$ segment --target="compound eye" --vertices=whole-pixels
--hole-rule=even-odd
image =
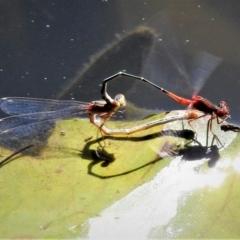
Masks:
[[[220,108],[218,112],[219,116],[224,116],[229,114],[229,109],[228,105],[225,101],[221,101],[218,106],[220,107],[218,108]]]
[[[228,108],[228,106],[226,102],[224,101],[220,101],[219,106],[221,108]]]
[[[120,107],[122,107],[126,106],[126,100],[124,95],[123,94],[119,94],[115,96],[114,100],[120,103]]]

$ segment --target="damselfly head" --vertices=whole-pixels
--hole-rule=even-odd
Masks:
[[[229,109],[228,104],[224,101],[220,101],[218,107],[217,114],[219,117],[228,115],[229,113]]]
[[[124,95],[122,94],[117,94],[114,99],[116,102],[120,103],[120,107],[125,107],[126,105],[126,100]]]

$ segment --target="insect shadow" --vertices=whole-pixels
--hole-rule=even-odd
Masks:
[[[200,143],[196,142],[198,145],[191,146],[189,143],[194,140],[194,132],[191,130],[185,129],[187,130],[169,130],[161,132],[161,134],[157,133],[150,134],[139,137],[117,137],[107,136],[92,140],[87,142],[81,152],[81,156],[82,158],[91,160],[88,166],[88,174],[101,179],[105,179],[123,176],[132,173],[150,165],[154,164],[159,161],[167,157],[174,156],[182,156],[182,159],[186,161],[194,161],[199,160],[205,158],[209,158],[208,166],[213,168],[220,157],[218,148],[215,144],[209,147],[203,146]],[[163,149],[168,153],[164,156],[157,154],[155,159],[152,160],[147,163],[140,166],[121,173],[109,175],[101,175],[97,173],[93,170],[96,165],[101,163],[101,167],[106,167],[110,164],[116,160],[116,159],[113,153],[109,153],[102,145],[103,141],[107,139],[125,141],[131,141],[136,142],[141,141],[145,141],[167,135],[181,137],[185,139],[190,140],[183,148],[176,151],[172,151],[172,149]],[[90,150],[91,145],[95,144],[100,143],[100,147],[96,150]]]
[[[34,145],[32,144],[30,145],[29,145],[18,150],[14,152],[10,155],[0,161],[0,168],[14,160],[18,158],[20,157],[14,157],[20,153],[22,153],[28,149],[33,147]]]

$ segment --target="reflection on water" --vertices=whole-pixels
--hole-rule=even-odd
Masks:
[[[122,70],[126,70],[131,69],[131,73],[139,75],[141,73],[142,63],[142,56],[145,51],[148,51],[152,44],[154,37],[154,33],[151,28],[142,27],[144,28],[139,28],[134,31],[122,36],[116,41],[105,48],[94,56],[88,65],[78,74],[75,77],[63,90],[59,95],[58,98],[63,99],[75,98],[76,99],[82,99],[90,101],[94,98],[100,98],[100,90],[98,84],[104,79],[109,76]],[[122,83],[120,89],[117,84],[114,88],[123,93],[122,88],[123,87],[129,88],[133,85],[132,81],[124,84]],[[106,66],[108,71],[110,75],[106,75]],[[84,89],[88,91],[81,91]]]

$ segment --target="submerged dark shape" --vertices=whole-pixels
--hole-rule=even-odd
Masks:
[[[107,46],[94,56],[89,63],[85,65],[83,69],[64,87],[62,92],[58,95],[58,99],[67,99],[71,98],[80,99],[84,99],[84,101],[90,101],[93,95],[95,99],[98,95],[100,98],[100,89],[97,87],[102,80],[107,77],[120,70],[126,69],[136,74],[140,74],[142,67],[142,57],[143,53],[147,53],[152,44],[154,37],[154,33],[151,28],[143,27],[139,27],[134,31],[127,34],[123,36],[118,37],[117,41]],[[88,91],[80,91],[80,89],[91,89],[91,96]],[[132,83],[129,83],[129,87],[130,87]],[[116,89],[118,89],[118,85],[116,85]]]

